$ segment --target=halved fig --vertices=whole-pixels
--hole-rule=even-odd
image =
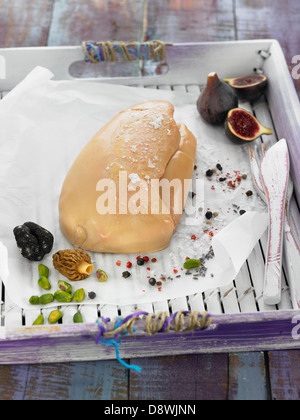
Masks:
[[[268,128],[263,126],[252,114],[245,110],[241,108],[236,108],[229,111],[225,123],[225,132],[228,138],[234,142],[238,144],[242,144],[254,141],[255,140],[262,135],[272,135],[272,130]]]
[[[227,114],[229,110],[238,106],[238,100],[237,96],[232,88],[222,81],[221,81],[216,73],[209,73],[207,80],[207,84],[204,90],[198,99],[197,103],[197,107],[198,111],[204,120],[209,123],[213,125],[219,125],[223,124],[226,118]]]
[[[255,74],[254,75],[244,76],[235,78],[225,79],[224,78],[224,82],[228,83],[232,87],[239,98],[243,100],[246,100],[252,103],[257,101],[263,93],[267,85],[267,78],[265,75]]]

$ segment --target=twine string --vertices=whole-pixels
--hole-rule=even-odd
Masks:
[[[140,316],[143,316],[145,320],[145,330],[149,335],[153,335],[157,333],[165,333],[169,332],[173,325],[174,332],[189,332],[198,329],[205,330],[211,325],[211,315],[206,312],[200,314],[196,311],[185,311],[181,310],[169,316],[167,312],[161,312],[157,314],[150,314],[144,311],[137,311],[136,313],[129,315],[123,319],[119,317],[114,320],[111,331],[109,330],[107,325],[110,321],[110,319],[101,317],[97,321],[99,331],[96,338],[96,344],[102,343],[108,346],[112,345],[115,347],[117,360],[125,367],[140,372],[141,368],[138,366],[128,364],[120,358],[119,347],[121,344],[120,336],[124,336],[128,333],[135,333],[135,322],[140,319]],[[188,318],[187,327],[186,324],[186,318]]]
[[[85,41],[81,44],[85,54],[85,62],[96,63],[105,61],[116,62],[120,56],[123,61],[130,61],[138,59],[141,60],[148,60],[161,61],[165,59],[166,51],[166,46],[172,45],[171,43],[167,43],[157,40],[145,42],[144,43],[136,42],[125,43],[121,41],[102,41],[98,42],[90,41]]]

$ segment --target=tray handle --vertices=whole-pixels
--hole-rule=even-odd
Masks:
[[[102,41],[98,42],[90,41],[83,41],[82,45],[85,55],[85,62],[96,63],[107,61],[114,62],[120,58],[125,61],[142,60],[151,60],[159,62],[164,60],[166,55],[165,48],[166,47],[174,44],[164,42],[157,40],[142,42],[132,42],[126,43],[122,41]]]

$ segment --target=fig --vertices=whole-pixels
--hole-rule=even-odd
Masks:
[[[233,88],[239,99],[248,101],[251,103],[256,102],[262,95],[267,85],[268,81],[266,75],[255,74],[254,75],[244,76],[235,78],[227,79],[223,79],[227,84]]]
[[[225,132],[228,138],[237,144],[241,144],[254,141],[261,135],[272,135],[272,130],[263,126],[251,113],[243,109],[239,108],[236,108],[229,111],[225,123]]]
[[[197,107],[198,111],[204,120],[209,123],[213,125],[219,125],[223,124],[230,109],[238,107],[238,99],[236,94],[232,88],[227,84],[220,80],[216,73],[210,73],[207,80],[207,84],[204,90],[198,99],[197,103]]]

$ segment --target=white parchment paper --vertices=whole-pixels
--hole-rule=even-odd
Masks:
[[[94,273],[86,280],[74,283],[74,290],[83,287],[87,292],[94,291],[97,296],[95,300],[85,299],[84,304],[136,304],[157,301],[185,296],[226,285],[234,279],[255,245],[266,229],[268,224],[267,209],[257,195],[247,197],[246,192],[253,189],[249,168],[247,146],[236,146],[226,139],[223,128],[210,126],[201,120],[195,105],[197,96],[185,92],[137,88],[86,81],[52,81],[52,72],[38,66],[8,95],[0,103],[0,275],[11,298],[18,306],[29,309],[33,308],[28,301],[31,296],[46,293],[37,284],[39,263],[30,262],[20,255],[13,234],[13,227],[30,220],[50,230],[55,237],[54,250],[41,261],[51,269],[49,279],[52,286],[52,294],[57,288],[57,281],[64,278],[52,267],[52,254],[61,249],[72,248],[60,232],[58,217],[58,201],[63,181],[73,161],[96,132],[120,111],[140,102],[157,99],[170,101],[175,106],[175,118],[177,122],[184,122],[197,138],[198,146],[195,179],[204,179],[204,201],[196,216],[196,222],[192,225],[186,223],[185,213],[168,249],[149,256],[150,262],[141,267],[137,266],[135,255],[90,254],[95,267],[106,271],[109,278],[106,283],[99,283]],[[185,258],[198,258],[209,251],[212,245],[216,256],[206,263],[207,271],[206,276],[195,278],[182,269]],[[248,176],[232,188],[217,180],[221,175],[233,180],[241,174]],[[222,165],[222,173],[216,173],[209,180],[205,175],[207,169],[216,167],[217,162]],[[163,274],[162,287],[148,285],[148,276],[155,277],[159,281]],[[131,276],[125,280],[122,276],[128,261],[132,261]],[[216,214],[210,225],[206,224],[204,215],[208,209]],[[247,210],[243,216],[238,215],[240,209]],[[115,265],[119,259],[121,266]],[[50,306],[58,306],[56,301]],[[196,240],[190,239],[195,234]],[[150,261],[155,257],[156,263]]]

